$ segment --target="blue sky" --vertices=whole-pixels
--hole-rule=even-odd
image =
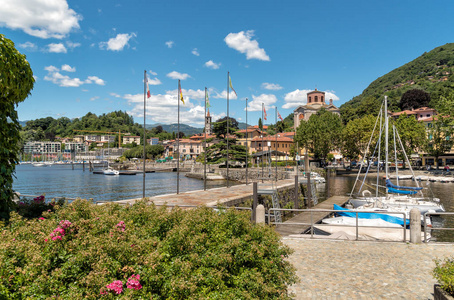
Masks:
[[[116,110],[122,110],[132,114],[138,123],[143,123],[143,83],[144,69],[148,73],[151,96],[147,101],[147,123],[177,123],[177,89],[179,78],[186,104],[181,106],[181,123],[202,127],[204,115],[204,88],[208,88],[211,106],[210,111],[214,121],[226,115],[227,71],[238,96],[230,94],[230,116],[245,122],[245,98],[248,98],[248,124],[256,125],[261,114],[261,102],[265,104],[268,115],[267,123],[274,123],[275,106],[284,118],[298,106],[306,103],[306,93],[316,88],[323,91],[339,106],[362,92],[373,80],[439,46],[452,42],[454,24],[451,20],[454,9],[454,0],[416,1],[309,1],[303,0],[261,1],[165,0],[156,1],[118,0],[91,1],[83,0],[0,0],[0,32],[13,41],[20,52],[25,54],[33,70],[36,82],[31,96],[18,106],[20,121],[50,116],[76,118],[89,112],[100,114]]]

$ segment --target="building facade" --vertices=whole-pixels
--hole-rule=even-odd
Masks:
[[[310,116],[317,113],[321,108],[325,108],[327,110],[340,116],[340,110],[333,103],[332,99],[329,100],[329,104],[326,104],[325,100],[325,92],[319,91],[316,89],[308,93],[307,94],[307,105],[301,105],[294,110],[294,130],[296,131],[300,124],[302,120],[306,121],[309,120]]]

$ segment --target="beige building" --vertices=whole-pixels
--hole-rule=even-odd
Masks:
[[[301,120],[305,121],[309,120],[310,116],[317,113],[322,107],[329,111],[340,115],[340,110],[334,105],[332,99],[329,100],[329,104],[326,104],[325,100],[325,92],[319,91],[316,88],[314,91],[307,93],[307,105],[302,105],[298,107],[294,110],[294,130],[296,131],[300,124]]]
[[[138,145],[140,144],[140,140],[141,140],[140,136],[123,136],[123,142],[121,143],[126,144],[132,144],[134,142]]]

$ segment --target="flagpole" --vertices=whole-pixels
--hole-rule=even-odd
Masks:
[[[228,71],[227,86],[227,132],[226,136],[227,142],[227,180],[227,188],[229,188],[229,138],[228,140],[229,132],[229,88],[230,78],[229,73]]]
[[[179,147],[180,123],[180,91],[181,89],[180,84],[180,80],[178,80],[178,88],[177,92],[178,96],[177,95],[178,107],[178,117],[177,136],[177,194],[179,194],[179,167],[180,151]]]
[[[207,88],[205,87],[205,125],[205,131],[204,148],[204,190],[206,190],[206,162],[207,154],[206,149],[207,131]]]
[[[246,109],[246,185],[248,185],[248,131],[247,114],[247,104],[248,98],[245,99]]]
[[[146,165],[145,160],[146,162],[146,132],[145,128],[146,124],[146,106],[147,82],[146,69],[144,72],[144,123],[143,136],[144,141],[143,154],[143,198],[145,198],[145,184],[146,170],[145,172]]]
[[[264,172],[263,162],[264,146],[264,134],[263,130],[264,126],[264,104],[262,101],[262,126],[261,130],[262,140],[262,147],[261,160],[260,160],[262,164],[262,182],[263,184]]]
[[[276,136],[275,141],[276,139],[275,149],[276,151],[275,156],[275,160],[276,180],[277,182],[278,176],[277,169],[277,165],[278,149],[278,141],[277,137],[278,133],[277,126],[277,106],[275,109],[275,115],[276,133],[275,131]]]

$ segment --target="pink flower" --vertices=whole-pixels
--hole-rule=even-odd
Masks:
[[[122,281],[118,280],[117,280],[115,281],[114,281],[110,284],[106,286],[107,289],[113,291],[117,294],[118,294],[122,293],[123,289],[123,285]]]
[[[17,239],[13,238],[13,242],[14,241]]]
[[[49,240],[46,238],[45,241],[46,242]]]
[[[39,220],[45,220],[45,218],[44,217],[40,217]]]
[[[58,239],[58,240],[62,240],[62,237],[65,236],[65,230],[63,228],[57,227],[57,228],[53,230],[53,231],[50,235],[51,239],[54,241]]]
[[[42,195],[40,196],[39,196],[33,199],[34,202],[38,204],[43,203],[44,203],[45,199],[46,198]]]
[[[140,279],[140,275],[136,274],[138,275],[133,275],[128,279],[127,284],[127,288],[130,289],[139,290],[143,287],[142,286],[139,281]]]
[[[70,221],[66,220],[62,221],[60,221],[59,226],[60,224],[61,228],[65,229],[71,226],[72,223]]]
[[[116,225],[117,229],[118,229],[122,231],[125,231],[125,225],[124,221],[121,221]]]

